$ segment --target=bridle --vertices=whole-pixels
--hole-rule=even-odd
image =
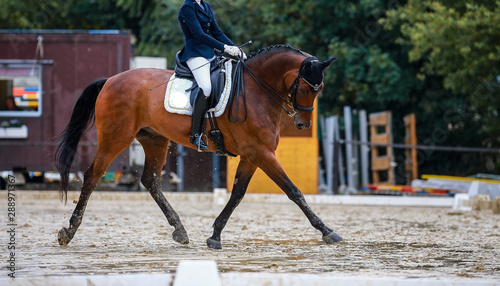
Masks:
[[[287,114],[292,117],[300,110],[307,112],[313,112],[315,106],[307,107],[298,105],[296,101],[297,92],[299,85],[299,80],[301,79],[311,87],[314,91],[318,91],[318,90],[323,82],[314,85],[307,81],[302,74],[304,70],[305,65],[309,63],[315,62],[319,62],[316,57],[311,56],[307,58],[302,62],[300,67],[299,72],[296,78],[288,91],[288,96],[289,96],[288,100],[284,100],[288,105],[289,107],[293,108],[293,115]]]
[[[309,85],[314,91],[318,90],[322,83],[316,84],[312,84],[305,80],[303,74],[305,65],[319,60],[315,57],[311,56],[306,58],[301,64],[298,74],[287,93],[288,96],[285,98],[275,91],[271,86],[261,79],[241,60],[238,60],[233,78],[233,89],[231,93],[233,94],[229,102],[229,120],[232,122],[242,122],[246,120],[246,103],[244,91],[243,72],[242,73],[243,67],[255,82],[264,90],[266,94],[284,110],[288,116],[293,117],[300,111],[313,112],[315,106],[302,106],[297,104],[297,92],[299,85],[299,80],[301,79]],[[237,114],[240,91],[241,90],[245,108],[245,116],[243,120],[237,120]],[[236,103],[235,114],[232,116],[232,108],[231,108],[234,98],[236,98]],[[288,110],[285,106],[286,105],[293,110],[292,111]],[[282,102],[275,98],[276,95]]]

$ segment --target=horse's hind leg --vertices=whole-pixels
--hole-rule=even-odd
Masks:
[[[212,237],[207,239],[207,243],[208,247],[216,249],[221,249],[221,233],[233,211],[238,206],[242,199],[245,193],[251,178],[255,172],[257,167],[249,162],[245,158],[241,158],[236,174],[235,181],[231,194],[230,199],[221,213],[216,219],[213,226],[214,230]]]
[[[84,180],[80,195],[78,202],[70,219],[70,223],[69,228],[62,227],[58,235],[58,240],[60,245],[67,245],[74,236],[82,221],[86,206],[90,196],[110,164],[119,154],[123,150],[131,143],[131,139],[125,139],[121,140],[115,138],[107,140],[99,143],[93,163],[85,173],[84,176]]]
[[[145,152],[145,164],[141,181],[158,205],[166,217],[170,225],[172,225],[175,229],[172,236],[175,241],[182,244],[189,244],[189,239],[187,233],[178,215],[169,203],[163,194],[161,188],[161,171],[166,159],[169,140],[162,136],[143,130],[141,130],[138,135],[137,138],[143,147]]]

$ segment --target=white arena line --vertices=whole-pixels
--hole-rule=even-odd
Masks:
[[[165,286],[170,285],[173,281],[173,274],[125,274],[119,275],[115,274],[113,275],[104,275],[72,276],[51,276],[27,278],[0,278],[0,285],[19,286],[59,286],[63,285],[80,286]]]
[[[317,195],[307,194],[303,196],[309,204],[341,205],[350,206],[384,206],[407,207],[437,207],[452,208],[455,200],[453,197],[424,197],[410,196],[356,195],[329,195],[319,194]],[[195,203],[201,201],[212,201],[218,205],[225,205],[230,195],[226,189],[219,188],[214,190],[214,192],[163,192],[167,199],[187,201]],[[105,192],[97,191],[92,194],[91,200],[132,200],[136,201],[151,200],[149,193],[143,192]],[[244,196],[243,203],[291,203],[287,196],[283,193],[273,194],[261,194],[249,193]],[[59,200],[59,195],[57,191],[23,191],[18,193],[19,199],[35,199],[39,200],[50,199]],[[80,192],[70,191],[68,194],[68,202],[78,199]],[[7,195],[6,192],[0,192],[0,199],[6,199]]]
[[[219,273],[215,260],[185,260],[179,262],[176,274],[125,274],[77,276],[51,276],[27,278],[0,278],[0,285],[25,286],[45,285],[50,286],[66,285],[79,286],[140,286],[144,285],[149,286],[246,286],[264,285],[269,286],[310,286],[337,285],[360,286],[485,286],[500,286],[500,278],[489,280],[464,278],[446,279],[387,277],[345,276],[334,274],[260,273],[243,273],[237,272]]]
[[[409,207],[452,207],[454,202],[454,197],[425,197],[403,196],[393,196],[351,195],[304,195],[306,201],[310,204],[348,205],[359,206],[386,206]],[[270,195],[266,194],[247,194],[243,200],[247,202],[270,203],[282,203],[289,202],[287,195],[274,194]]]
[[[212,281],[213,284],[204,283],[202,284],[178,284],[180,285],[201,286],[256,286],[260,285],[273,286],[325,286],[336,285],[359,286],[471,286],[500,286],[500,280],[486,280],[466,278],[458,279],[401,278],[365,277],[342,276],[331,274],[289,274],[285,273],[281,274],[267,273],[244,273],[232,272],[220,274],[220,280],[211,280],[209,277],[206,282]],[[75,286],[161,286],[179,285],[173,284],[174,274],[123,274],[121,275],[72,276],[24,278],[0,278],[0,285],[23,286],[37,286],[41,285],[48,286],[70,285]],[[199,281],[203,281],[204,278],[203,273],[195,272],[190,275],[198,277]]]
[[[358,286],[496,286],[500,285],[500,279],[494,281],[467,279],[437,279],[421,278],[365,277],[342,276],[331,274],[323,274],[319,275],[309,274],[286,274],[258,273],[238,273],[234,272],[221,274],[222,286],[253,286],[257,285],[276,286],[326,286],[335,285]]]

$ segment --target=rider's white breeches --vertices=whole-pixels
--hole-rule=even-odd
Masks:
[[[210,62],[208,59],[201,57],[195,57],[193,58],[189,58],[186,62],[188,66],[192,72],[197,83],[199,87],[203,90],[203,94],[207,97],[210,96],[212,85],[211,87],[210,72]]]

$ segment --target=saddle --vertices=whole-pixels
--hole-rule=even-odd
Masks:
[[[207,108],[210,109],[215,107],[219,101],[222,93],[224,89],[226,81],[226,74],[225,63],[231,59],[220,57],[215,57],[210,63],[212,91],[207,103]],[[175,69],[175,77],[180,78],[188,79],[193,81],[192,87],[185,91],[190,91],[190,102],[192,107],[198,93],[199,88],[197,83],[191,71],[185,62],[180,62],[179,57],[179,52],[176,53],[175,60],[176,64]]]
[[[207,102],[208,116],[211,129],[209,136],[216,146],[216,155],[234,157],[237,156],[227,151],[225,148],[222,132],[218,127],[214,113],[214,109],[218,104],[226,84],[226,76],[232,76],[226,73],[226,63],[232,59],[221,57],[215,57],[210,63],[211,78],[212,90]],[[179,51],[175,57],[176,64],[175,69],[175,77],[187,79],[192,81],[193,85],[185,91],[190,91],[190,103],[193,107],[197,94],[198,96],[199,87],[191,71],[187,65],[179,60]]]

